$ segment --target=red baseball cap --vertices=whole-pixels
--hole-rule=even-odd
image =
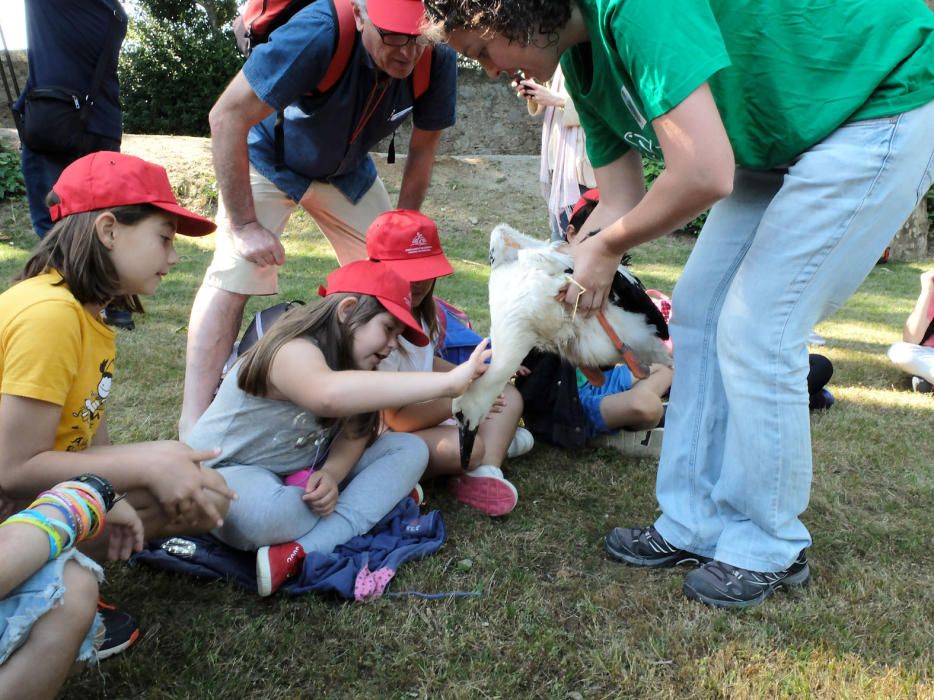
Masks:
[[[319,287],[319,295],[324,297],[330,294],[339,292],[365,294],[376,297],[387,311],[407,327],[402,334],[405,339],[419,347],[427,346],[429,339],[411,313],[411,294],[409,282],[401,277],[389,266],[373,261],[365,260],[350,263],[331,272],[327,277],[326,284]]]
[[[571,216],[568,218],[574,218],[583,207],[590,203],[597,204],[600,200],[599,188],[593,188],[584,192],[572,209]]]
[[[413,35],[421,34],[425,23],[425,12],[422,0],[368,0],[366,7],[367,14],[374,25],[385,31]]]
[[[417,282],[453,274],[454,270],[442,251],[436,224],[432,219],[414,210],[398,209],[386,212],[378,216],[369,227],[366,234],[367,254],[371,260],[384,262],[392,267],[395,272],[410,282]]]
[[[61,202],[50,207],[51,221],[57,221],[71,214],[107,209],[112,207],[149,204],[178,217],[177,233],[189,236],[204,236],[214,231],[216,226],[213,222],[182,207],[178,204],[164,168],[131,155],[108,151],[99,151],[80,158],[66,167],[52,189]]]

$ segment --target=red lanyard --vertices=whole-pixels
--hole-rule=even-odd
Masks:
[[[387,78],[384,82],[381,90],[374,102],[374,97],[381,81],[376,82],[371,90],[359,121],[353,132],[350,140],[350,144],[354,143],[370,119],[373,115],[388,89],[391,80]]]

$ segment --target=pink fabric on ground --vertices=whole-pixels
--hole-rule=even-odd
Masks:
[[[365,564],[355,578],[354,593],[356,602],[364,602],[381,596],[396,572],[386,567],[384,567],[371,572]]]

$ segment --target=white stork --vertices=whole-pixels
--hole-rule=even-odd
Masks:
[[[505,224],[500,224],[491,232],[489,294],[493,356],[488,370],[470,385],[465,394],[453,400],[453,413],[460,427],[462,464],[466,469],[478,426],[530,350],[534,348],[558,353],[583,370],[615,365],[627,359],[636,376],[641,376],[629,353],[625,356],[597,316],[574,315],[556,296],[567,285],[573,272],[573,258],[560,250],[562,244],[550,244],[522,234]],[[641,283],[621,264],[614,279],[604,319],[643,368],[650,363],[670,364],[671,358],[663,342],[669,336],[664,318],[646,294]]]

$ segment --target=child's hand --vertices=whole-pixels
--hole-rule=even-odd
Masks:
[[[475,379],[485,373],[488,367],[486,362],[492,355],[492,351],[488,349],[489,338],[484,338],[475,348],[468,359],[449,372],[443,373],[443,377],[451,383],[448,396],[460,396]]]
[[[215,458],[220,455],[220,449],[195,450],[181,442],[173,441],[149,442],[151,458],[154,463],[150,476],[149,488],[171,521],[180,520],[194,525],[206,514],[218,527],[222,522],[222,518],[213,501],[214,493],[228,500],[236,499],[236,493],[228,488],[223,481],[212,478],[213,470],[201,468],[201,462]]]
[[[517,369],[514,376],[519,377],[525,377],[531,375],[531,370],[523,365],[520,365]]]
[[[324,470],[311,473],[305,489],[305,493],[302,498],[313,512],[321,518],[331,514],[335,509],[339,494],[338,486],[331,474]]]
[[[489,413],[486,417],[486,420],[489,420],[494,413],[501,413],[505,407],[506,403],[505,394],[499,394],[496,398],[490,408]]]
[[[560,94],[541,84],[532,79],[524,79],[519,81],[515,84],[518,96],[530,99],[543,106],[560,107],[564,107],[566,100]]]
[[[104,536],[108,538],[107,561],[128,560],[132,553],[141,551],[143,546],[143,525],[139,516],[134,508],[126,499],[116,502],[105,517]]]

